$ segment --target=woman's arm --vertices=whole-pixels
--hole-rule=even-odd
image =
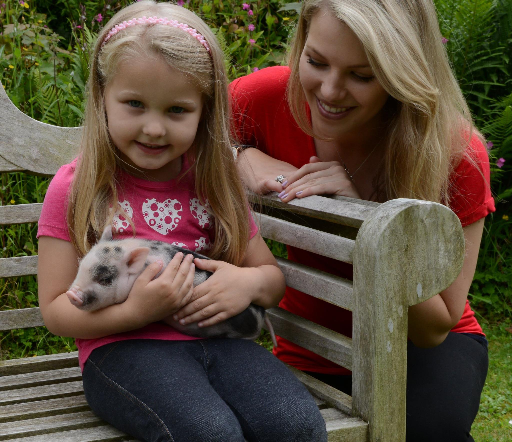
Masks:
[[[252,303],[268,308],[276,306],[284,294],[285,288],[284,277],[275,259],[258,232],[249,242],[245,258],[240,267],[221,261],[194,259],[197,267],[214,273],[209,279],[195,288],[192,301],[174,316],[174,320],[179,320],[183,325],[199,321],[198,325],[202,327],[210,326],[221,322],[243,311]]]
[[[191,258],[183,259],[177,255],[157,279],[152,280],[162,267],[161,263],[152,263],[137,279],[126,301],[94,312],[83,311],[73,306],[65,294],[75,277],[78,269],[78,257],[72,244],[64,240],[43,236],[39,240],[38,279],[40,309],[46,326],[53,334],[78,338],[97,338],[117,333],[133,330],[165,318],[187,303],[193,292],[193,285],[194,266]]]
[[[432,347],[442,343],[450,331],[459,321],[464,311],[466,301],[476,268],[481,238],[483,232],[484,218],[463,228],[466,247],[466,253],[462,270],[454,282],[446,289],[439,294],[426,301],[409,308],[409,315],[408,336],[417,347]]]

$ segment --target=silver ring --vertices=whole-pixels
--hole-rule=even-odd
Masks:
[[[282,184],[285,180],[285,176],[281,174],[282,175],[278,175],[275,179],[276,182],[278,182]]]

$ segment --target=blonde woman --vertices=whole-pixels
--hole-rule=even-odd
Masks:
[[[244,181],[253,190],[260,193],[276,191],[284,202],[314,194],[333,194],[381,202],[400,197],[437,201],[447,205],[460,217],[466,240],[466,256],[462,272],[451,286],[428,301],[410,308],[409,323],[407,416],[407,441],[468,441],[486,376],[488,362],[485,336],[466,299],[475,269],[485,216],[495,210],[489,187],[489,164],[482,138],[474,127],[468,108],[448,63],[432,0],[304,0],[287,67],[271,67],[236,80],[231,85],[235,129],[241,144],[257,148],[244,149],[236,162]],[[280,359],[350,393],[350,372],[280,338],[275,353]],[[288,288],[280,306],[350,335],[352,326],[351,313]],[[289,258],[350,279],[352,267],[289,247]]]
[[[142,0],[118,12],[99,34],[92,60],[85,128],[79,159],[59,169],[46,195],[39,225],[39,296],[41,312],[49,330],[58,335],[76,337],[86,399],[96,414],[141,441],[327,441],[325,423],[310,395],[285,366],[269,352],[252,341],[237,339],[196,339],[182,334],[161,321],[180,310],[184,324],[200,320],[199,326],[208,327],[245,310],[251,302],[268,308],[278,302],[284,293],[284,278],[253,222],[235,166],[229,140],[227,83],[222,53],[213,35],[203,21],[186,9],[170,4]],[[91,313],[75,308],[64,295],[77,273],[78,259],[92,247],[105,225],[111,224],[116,238],[133,237],[164,241],[209,255],[213,260],[192,260],[193,254],[177,254],[157,279],[162,263],[151,263],[137,279],[126,301]],[[214,273],[206,282],[193,289],[194,265]],[[107,284],[98,265],[98,284]]]

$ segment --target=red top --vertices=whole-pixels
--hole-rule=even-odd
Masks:
[[[309,158],[316,154],[313,138],[304,133],[298,126],[290,112],[286,98],[286,87],[290,72],[289,67],[270,67],[231,82],[232,103],[237,134],[241,143],[255,146],[275,158],[289,163],[298,168],[309,162]],[[462,160],[452,177],[451,202],[450,207],[459,218],[463,227],[473,223],[495,210],[494,203],[488,183],[490,178],[488,155],[484,146],[477,137],[473,137],[471,145],[475,153],[475,161],[480,170],[466,160]],[[280,307],[348,336],[352,335],[352,312],[312,297],[288,287]],[[349,371],[323,358],[288,341],[278,337],[278,347],[273,352],[283,361],[301,370],[332,374],[347,374]],[[341,262],[288,246],[288,259],[352,280],[352,265]],[[466,305],[461,319],[452,331],[460,333],[470,333],[484,335],[467,300]]]

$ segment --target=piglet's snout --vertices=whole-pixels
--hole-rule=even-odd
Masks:
[[[84,293],[79,290],[72,288],[65,293],[72,304],[79,308],[81,308],[83,304],[83,300],[82,298],[83,294]]]

